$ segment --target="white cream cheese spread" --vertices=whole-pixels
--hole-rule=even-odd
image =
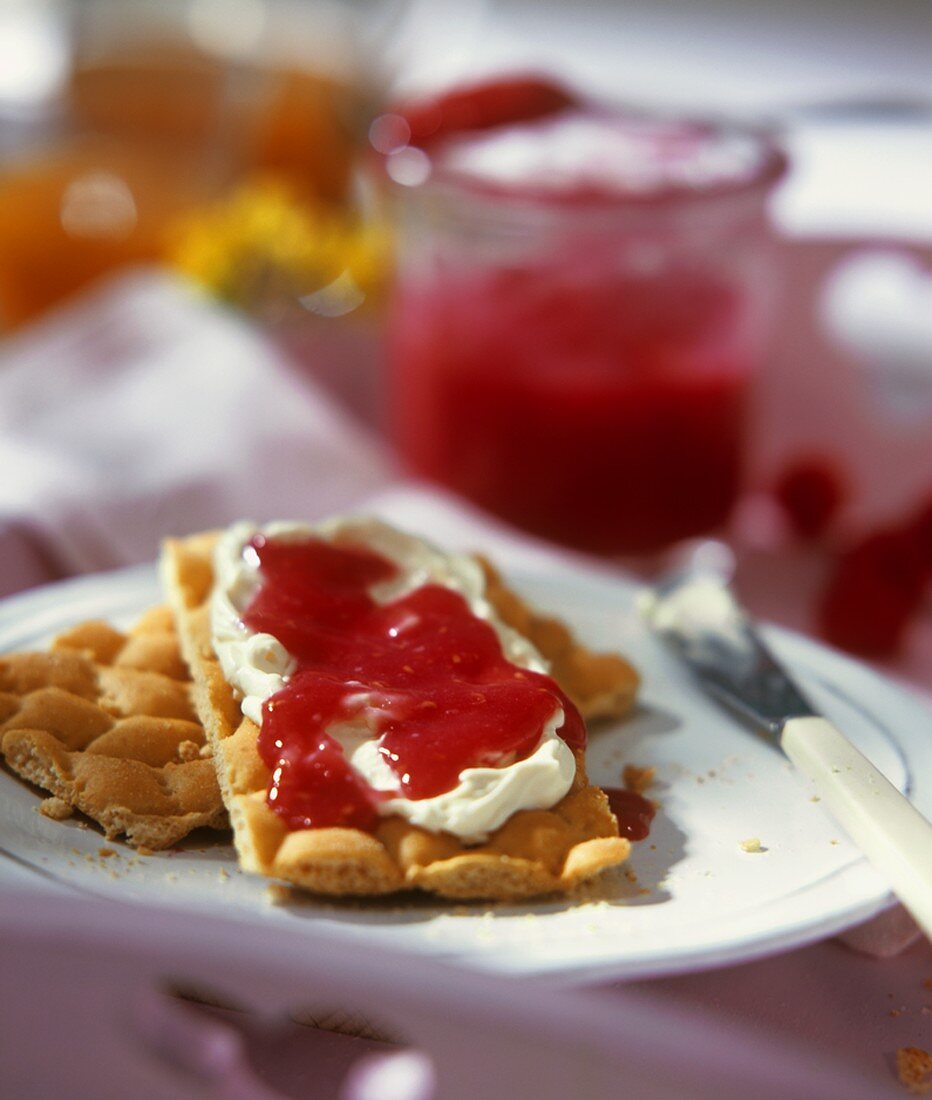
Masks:
[[[242,617],[261,583],[257,555],[248,543],[258,534],[282,541],[316,538],[369,548],[397,565],[398,573],[389,581],[374,585],[369,593],[376,602],[387,603],[427,583],[443,585],[463,595],[473,614],[484,620],[497,632],[506,658],[517,667],[547,673],[547,662],[529,641],[502,622],[484,594],[484,577],[479,564],[469,557],[448,554],[373,517],[333,518],[320,524],[274,523],[260,528],[244,521],[231,527],[219,538],[214,559],[215,582],[211,606],[213,644],[226,679],[241,698],[242,714],[261,726],[265,701],[284,687],[297,665],[293,657],[273,635],[250,631]],[[564,720],[563,710],[557,702],[536,749],[524,759],[499,767],[465,768],[454,788],[436,796],[410,800],[399,795],[378,803],[381,815],[397,815],[430,831],[451,833],[467,843],[481,843],[518,810],[550,808],[569,791],[576,773],[573,752],[557,733]],[[363,706],[352,723],[336,724],[326,732],[340,744],[352,767],[373,789],[396,792],[398,782],[379,750],[378,713]]]

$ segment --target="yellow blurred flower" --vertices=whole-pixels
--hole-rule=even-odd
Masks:
[[[238,305],[256,307],[274,300],[316,301],[321,294],[341,295],[350,308],[324,307],[317,312],[333,315],[379,299],[387,282],[391,265],[391,241],[387,226],[300,201],[286,184],[270,177],[246,181],[221,200],[194,211],[174,224],[166,247],[169,262],[215,294]]]

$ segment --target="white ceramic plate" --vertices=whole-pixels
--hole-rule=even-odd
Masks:
[[[206,916],[217,912],[247,922],[263,937],[284,924],[313,936],[318,929],[494,971],[584,980],[677,973],[741,961],[811,942],[859,922],[891,903],[884,883],[834,825],[807,785],[773,747],[742,727],[700,694],[677,664],[646,631],[633,612],[633,587],[610,577],[561,567],[508,573],[513,583],[540,606],[563,616],[590,645],[621,650],[634,658],[644,677],[641,706],[634,718],[590,732],[590,775],[601,785],[618,785],[625,762],[658,769],[652,793],[661,805],[649,839],[636,845],[627,872],[611,873],[587,898],[511,905],[444,905],[424,899],[341,904],[313,899],[271,906],[264,882],[238,873],[231,848],[221,839],[200,838],[179,850],[144,858],[73,821],[56,823],[36,814],[37,793],[6,772],[0,776],[0,883],[73,890],[136,903],[144,913],[164,906]],[[932,815],[932,727],[926,706],[858,664],[798,637],[771,631],[770,640],[822,708],[926,815]],[[24,594],[0,606],[0,651],[41,647],[56,632],[85,618],[102,617],[123,625],[160,597],[153,568],[143,568],[67,582]],[[759,837],[763,851],[746,853],[740,842]],[[102,859],[98,853],[105,844],[119,855]]]

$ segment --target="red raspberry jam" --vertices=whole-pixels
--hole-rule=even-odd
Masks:
[[[639,793],[625,788],[604,788],[611,809],[618,821],[619,835],[633,841],[643,840],[649,835],[651,824],[656,813],[656,805]]]
[[[391,332],[396,399],[393,415],[393,436],[412,471],[443,483],[497,515],[545,538],[599,553],[649,552],[723,525],[739,490],[750,353],[735,336],[745,325],[741,295],[707,273],[685,268],[647,275],[611,274],[580,291],[581,278],[566,255],[534,268],[444,274],[417,285],[407,281],[397,299]]]
[[[601,554],[650,553],[723,526],[741,489],[749,380],[761,355],[771,286],[764,198],[784,167],[783,155],[761,134],[701,122],[641,116],[592,103],[549,83],[517,79],[470,86],[403,110],[411,142],[387,154],[386,167],[399,206],[400,260],[388,334],[391,434],[399,454],[413,473],[441,483],[515,525],[552,540]]]
[[[334,544],[315,538],[286,543],[258,535],[250,544],[258,556],[261,585],[242,618],[250,630],[272,634],[298,662],[285,687],[265,702],[258,746],[260,755],[272,772],[267,804],[293,828],[343,826],[372,831],[377,823],[379,801],[396,796],[422,800],[453,789],[465,768],[505,766],[528,756],[536,749],[545,725],[559,706],[566,716],[558,734],[573,748],[585,747],[586,733],[580,714],[551,678],[509,663],[492,626],[472,613],[464,597],[440,584],[427,584],[385,604],[374,601],[368,589],[397,575],[395,563],[364,547]],[[367,711],[373,736],[382,738],[379,752],[398,781],[395,792],[377,792],[351,767],[338,742],[327,732],[334,724],[351,722]]]

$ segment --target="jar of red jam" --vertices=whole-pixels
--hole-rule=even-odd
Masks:
[[[762,350],[772,269],[764,199],[785,168],[784,157],[768,136],[737,126],[652,117],[586,103],[547,85],[548,97],[494,97],[494,85],[463,92],[377,124],[400,209],[400,268],[390,327],[391,428],[397,449],[411,471],[443,484],[504,519],[560,543],[604,554],[649,553],[724,525],[741,484],[748,382]]]

